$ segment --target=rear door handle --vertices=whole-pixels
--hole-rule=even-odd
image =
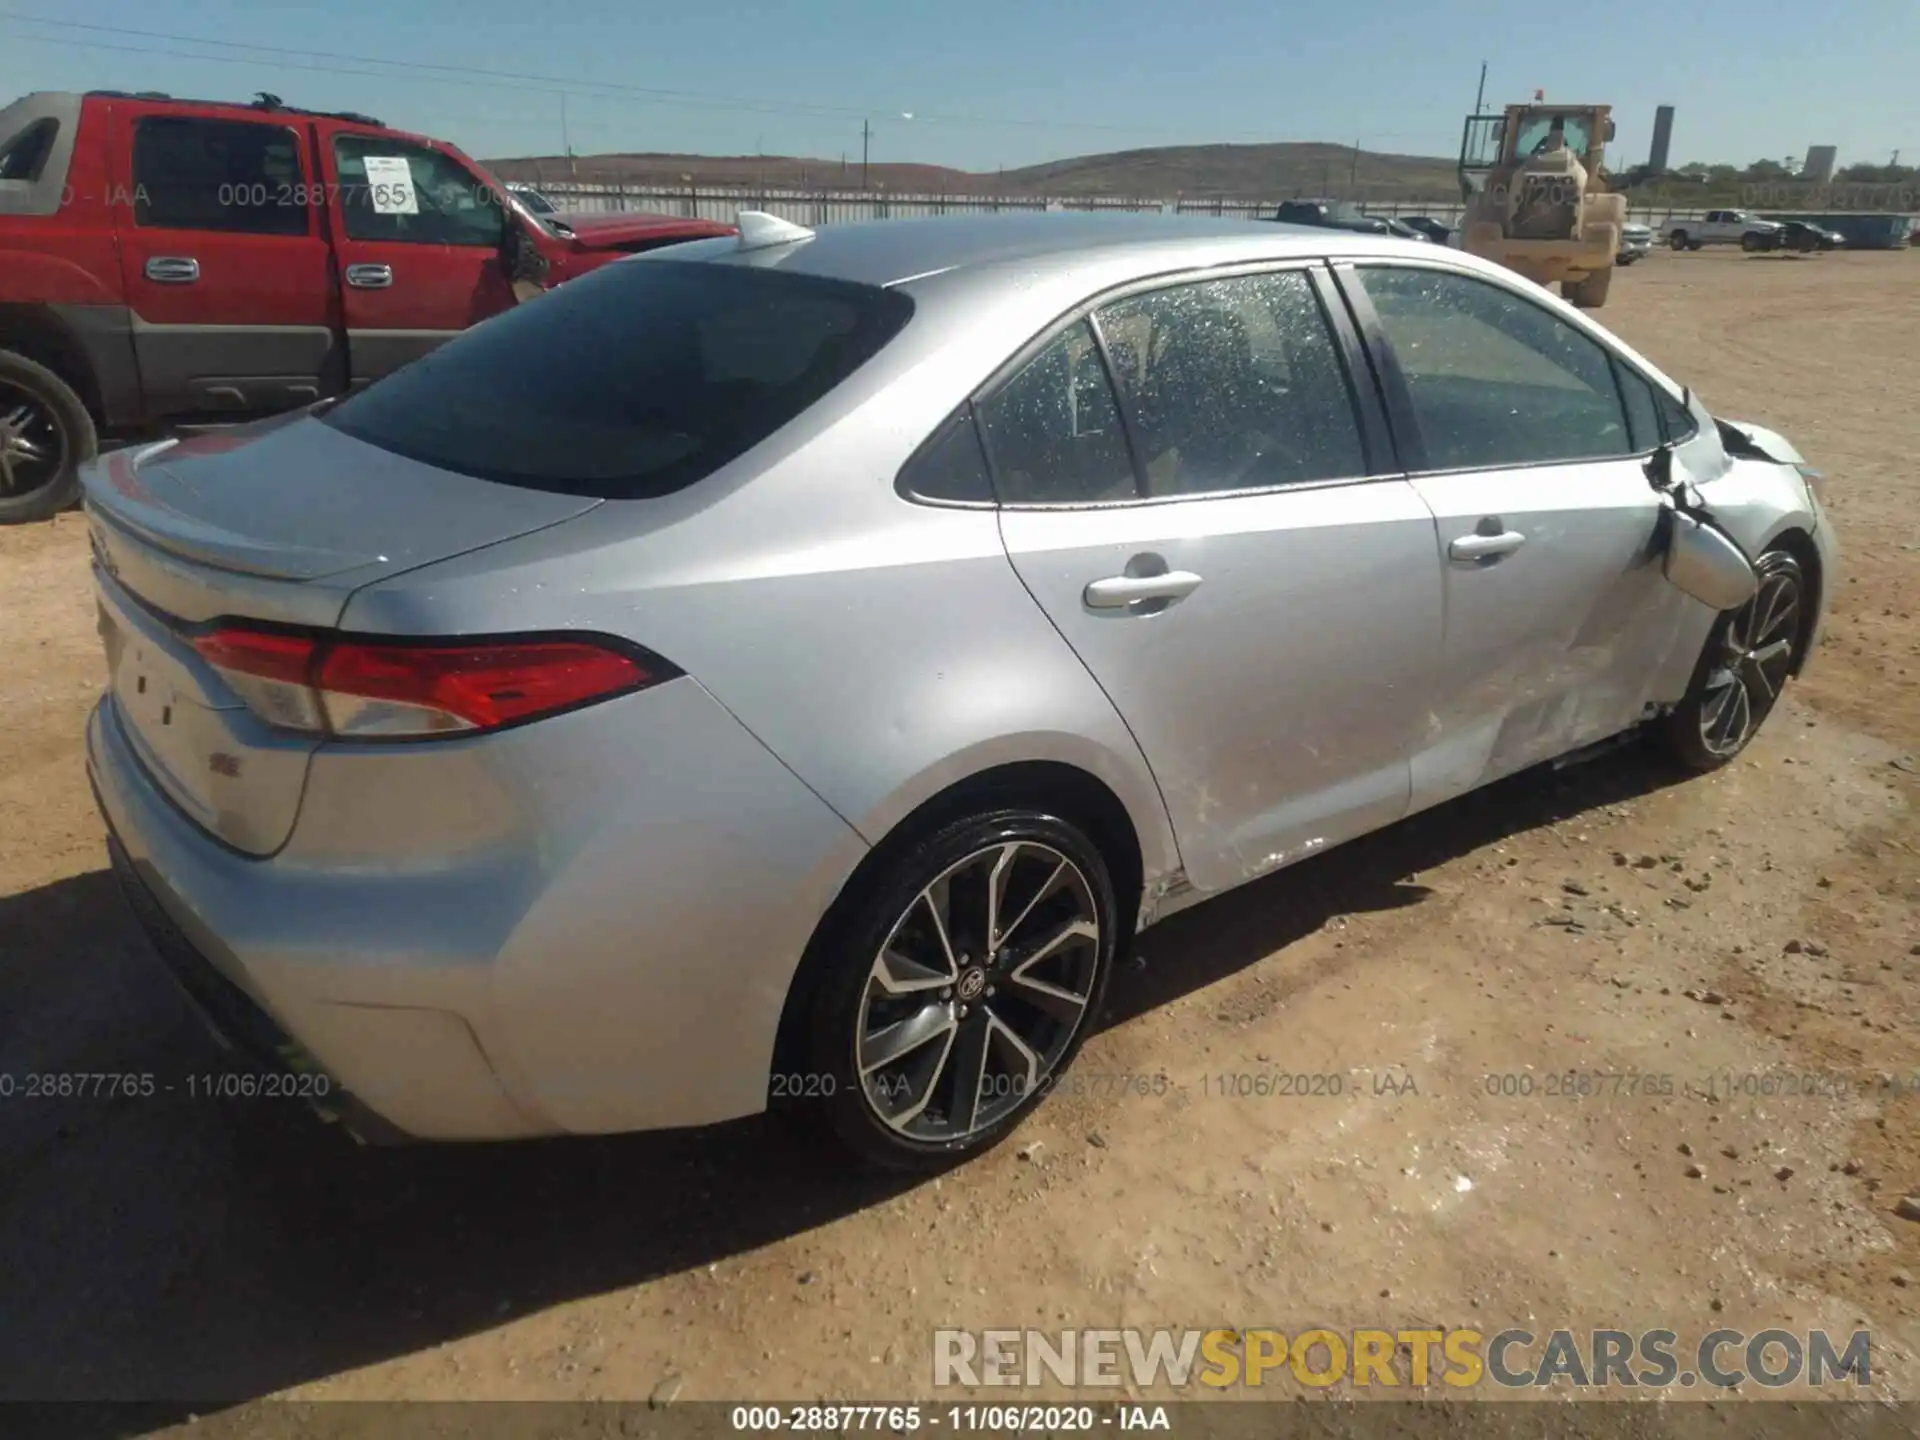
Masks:
[[[155,256],[146,260],[144,267],[145,276],[152,282],[165,284],[187,284],[196,282],[201,274],[197,260],[191,257]]]
[[[1449,557],[1456,561],[1473,562],[1501,557],[1516,551],[1525,543],[1527,537],[1521,532],[1509,530],[1492,533],[1474,533],[1456,538],[1449,545]]]
[[[361,263],[349,265],[346,269],[345,276],[348,285],[355,288],[370,289],[382,289],[391,287],[394,278],[390,265],[382,263]]]
[[[1100,579],[1088,584],[1084,592],[1084,603],[1091,608],[1120,608],[1140,601],[1157,600],[1176,601],[1192,593],[1202,582],[1202,576],[1187,571],[1170,571],[1161,574],[1137,577],[1124,575]]]

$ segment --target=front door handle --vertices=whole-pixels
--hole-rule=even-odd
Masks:
[[[348,285],[355,288],[370,289],[390,288],[393,283],[393,271],[387,263],[361,263],[349,265],[346,269],[345,276]]]
[[[144,271],[146,278],[156,283],[169,284],[187,284],[196,282],[201,274],[197,260],[191,257],[155,256],[145,260]]]
[[[1476,562],[1493,559],[1510,554],[1520,548],[1527,539],[1524,533],[1511,530],[1501,530],[1491,533],[1479,532],[1455,538],[1449,545],[1450,559],[1463,562]]]
[[[1105,578],[1089,583],[1084,590],[1084,603],[1091,608],[1121,608],[1138,602],[1155,600],[1176,601],[1192,593],[1202,582],[1202,576],[1187,571],[1171,571],[1147,576],[1118,576]]]

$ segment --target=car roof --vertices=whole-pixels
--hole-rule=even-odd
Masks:
[[[1333,252],[1354,253],[1374,248],[1384,254],[1404,254],[1407,241],[1268,221],[1142,213],[1022,212],[869,221],[823,227],[805,241],[743,251],[736,241],[722,240],[675,247],[672,259],[748,264],[879,286],[972,272],[982,278],[1008,270],[1135,270],[1144,275],[1170,269],[1268,259],[1311,258]]]

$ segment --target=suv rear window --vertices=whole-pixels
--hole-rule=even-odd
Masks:
[[[663,495],[694,483],[766,438],[828,393],[897,334],[913,311],[906,295],[873,287],[729,264],[636,260],[612,263],[468,332],[326,412],[325,422],[360,440],[443,469],[523,487],[615,500]]]

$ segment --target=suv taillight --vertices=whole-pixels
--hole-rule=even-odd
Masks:
[[[218,624],[191,637],[193,646],[256,715],[276,727],[355,740],[416,739],[493,731],[639,690],[680,675],[679,669],[639,648],[602,636],[472,638],[455,641],[375,640]]]

